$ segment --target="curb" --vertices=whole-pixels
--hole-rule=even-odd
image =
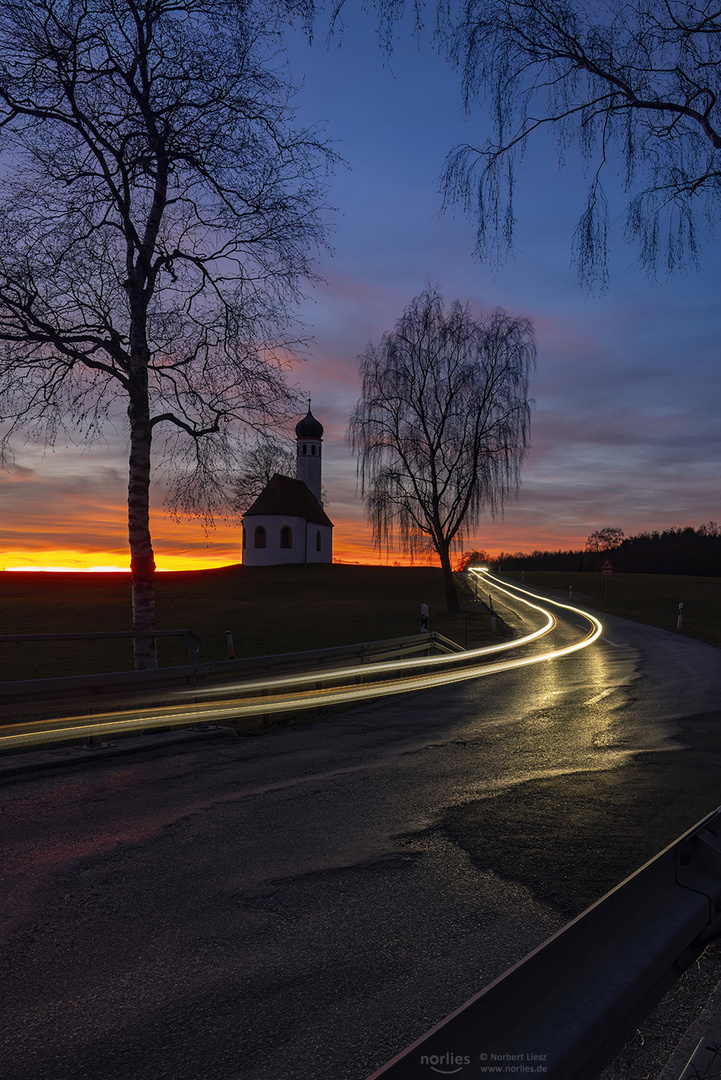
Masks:
[[[115,759],[158,749],[191,743],[205,742],[238,737],[231,728],[208,725],[202,728],[189,728],[122,738],[116,743],[102,743],[95,747],[86,747],[77,743],[70,745],[4,754],[0,758],[0,781],[47,770],[71,767],[82,767],[90,763]]]

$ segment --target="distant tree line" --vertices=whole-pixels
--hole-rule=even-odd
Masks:
[[[641,533],[624,538],[622,530],[609,528],[593,534],[588,539],[584,550],[534,551],[530,554],[521,552],[501,552],[494,562],[504,570],[541,570],[598,572],[606,559],[610,559],[615,572],[710,576],[721,576],[721,526],[712,521],[697,528],[688,527]],[[607,544],[603,547],[603,538],[607,534]]]

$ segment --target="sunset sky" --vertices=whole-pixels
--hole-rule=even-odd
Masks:
[[[460,214],[439,217],[438,179],[446,153],[458,142],[483,142],[489,127],[480,109],[464,118],[458,76],[427,47],[405,39],[385,67],[369,16],[348,15],[342,45],[327,48],[322,31],[311,48],[300,36],[289,36],[290,70],[303,87],[297,103],[303,123],[321,122],[350,167],[339,168],[331,186],[334,257],[324,256],[319,269],[325,281],[312,290],[300,313],[314,341],[294,378],[325,428],[324,451],[328,512],[335,524],[335,555],[344,560],[376,561],[355,487],[355,465],[343,442],[349,416],[359,391],[357,354],[387,331],[427,281],[438,285],[448,300],[458,298],[532,317],[539,345],[531,448],[518,501],[508,506],[503,520],[482,519],[465,545],[492,551],[583,546],[587,534],[608,524],[632,532],[721,520],[721,365],[719,361],[721,267],[716,240],[704,246],[701,269],[651,287],[634,264],[638,253],[622,241],[623,196],[616,192],[610,287],[603,296],[588,297],[579,287],[570,260],[571,234],[584,203],[585,179],[576,162],[559,171],[553,142],[542,137],[534,142],[517,190],[517,255],[496,274],[473,258],[472,225]],[[0,566],[11,568],[127,566],[125,512],[127,440],[121,425],[108,429],[106,443],[87,448],[18,446],[15,467],[0,475]],[[166,570],[240,562],[239,525],[220,522],[207,538],[196,522],[175,522],[162,508],[162,492],[156,488],[152,526],[157,564]]]

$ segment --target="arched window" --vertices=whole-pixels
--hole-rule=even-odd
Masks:
[[[307,453],[307,445],[302,443],[301,450],[302,455],[306,455]]]
[[[316,551],[319,552],[321,551],[321,535],[320,530],[317,531],[316,540]]]
[[[281,549],[292,549],[292,530],[288,525],[281,528],[280,537],[280,545]]]
[[[314,455],[316,454],[316,448],[315,444],[312,444],[311,447],[311,454]]]
[[[267,544],[267,537],[266,530],[262,525],[255,528],[254,539],[254,547],[257,549],[262,548],[266,548]]]

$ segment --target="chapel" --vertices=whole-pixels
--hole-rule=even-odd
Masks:
[[[244,565],[260,566],[299,563],[332,563],[332,523],[323,509],[322,498],[322,445],[323,427],[312,414],[309,401],[308,413],[296,426],[296,478],[275,474],[243,516],[242,533],[242,561]]]

